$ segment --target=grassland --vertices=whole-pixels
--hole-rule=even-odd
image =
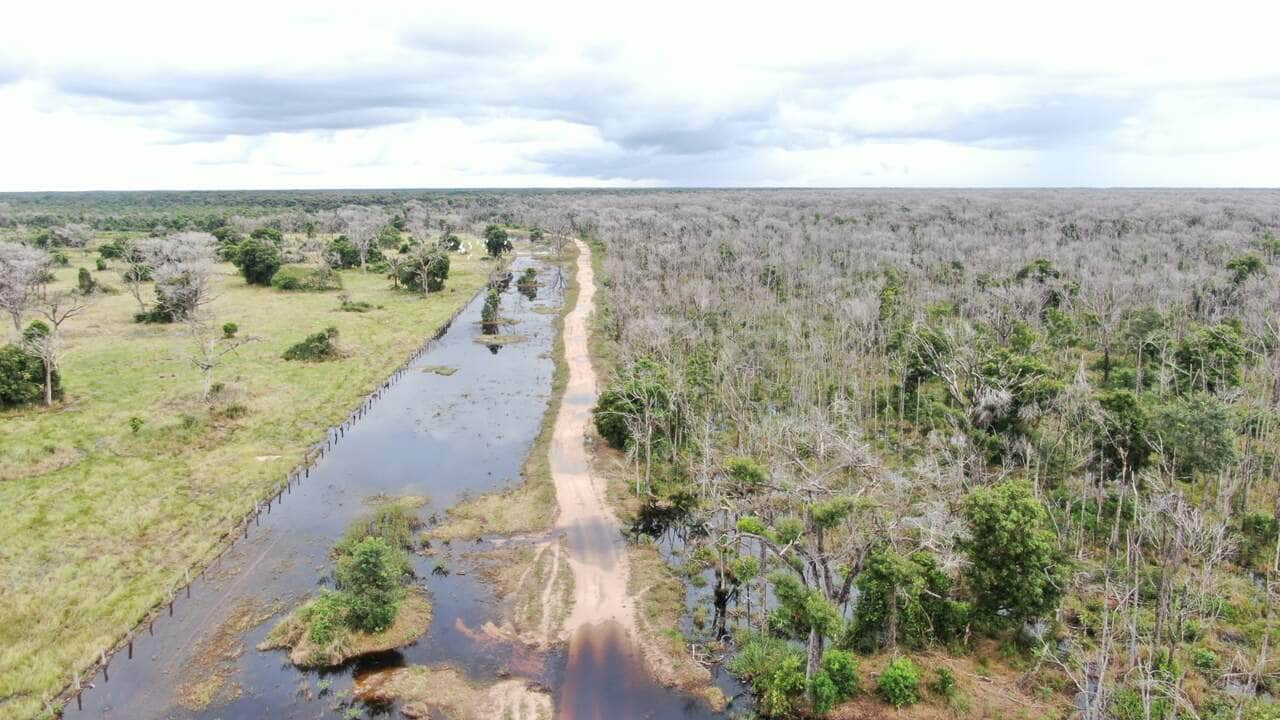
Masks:
[[[0,716],[25,717],[39,714],[75,674],[87,668],[219,549],[219,540],[301,460],[303,450],[343,417],[417,346],[457,312],[485,283],[490,265],[477,256],[455,255],[446,290],[425,298],[390,289],[384,277],[355,270],[341,272],[345,293],[376,308],[366,313],[340,312],[337,293],[289,293],[246,285],[230,265],[220,265],[210,309],[215,323],[236,322],[241,334],[260,338],[225,357],[213,380],[223,385],[212,405],[200,401],[201,376],[190,360],[191,341],[181,326],[134,324],[135,301],[127,292],[102,296],[86,313],[63,326],[66,343],[62,366],[66,400],[50,409],[24,409],[0,415],[0,597]],[[327,363],[292,363],[280,359],[287,346],[331,324],[339,329],[344,358]],[[78,267],[93,269],[95,255],[71,250],[69,266],[58,269],[55,287],[74,285]],[[118,271],[114,268],[93,274],[101,283],[120,286]],[[143,422],[135,433],[129,421],[136,416]]]

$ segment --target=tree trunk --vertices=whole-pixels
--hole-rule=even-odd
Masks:
[[[816,628],[811,627],[809,635],[807,656],[806,677],[807,684],[817,673],[820,669],[820,665],[823,653],[823,638]],[[812,700],[811,695],[808,699]]]
[[[44,361],[44,405],[51,406],[53,402],[52,387],[52,374],[53,370],[51,362]]]

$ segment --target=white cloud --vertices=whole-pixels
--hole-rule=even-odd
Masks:
[[[0,190],[119,188],[675,185],[1280,185],[1280,58],[1270,36],[1280,12],[1263,3],[1080,2],[1054,6],[1021,2],[846,4],[796,2],[755,6],[741,3],[468,3],[444,8],[421,2],[308,3],[259,1],[193,5],[158,2],[23,4],[8,9],[0,34]]]

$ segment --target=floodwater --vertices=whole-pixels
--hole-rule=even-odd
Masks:
[[[440,516],[462,497],[514,485],[548,406],[553,370],[554,313],[564,298],[561,269],[524,256],[513,261],[513,274],[533,265],[540,273],[536,294],[505,285],[501,315],[518,322],[502,330],[527,339],[497,348],[478,343],[483,293],[472,300],[446,331],[412,362],[352,426],[337,434],[334,446],[249,528],[249,532],[208,569],[148,628],[139,629],[129,655],[123,648],[64,711],[66,718],[199,718],[204,719],[397,717],[396,708],[366,706],[351,696],[355,676],[363,672],[408,664],[452,663],[478,682],[521,676],[552,689],[560,718],[720,718],[696,700],[654,684],[628,640],[614,627],[594,627],[576,634],[567,650],[541,652],[513,643],[496,641],[475,630],[498,614],[493,591],[470,556],[503,542],[499,540],[435,545],[433,556],[415,555],[415,583],[430,590],[435,608],[430,628],[415,644],[321,671],[296,669],[283,651],[258,651],[255,647],[282,616],[332,581],[331,547],[355,518],[370,511],[368,499],[381,495],[418,495],[430,500],[419,512],[424,520]],[[585,551],[600,539],[598,527],[570,533],[569,544]],[[439,366],[457,369],[451,377],[422,370]]]

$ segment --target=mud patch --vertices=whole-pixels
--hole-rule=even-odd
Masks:
[[[552,699],[546,691],[520,679],[511,679],[488,685],[473,684],[458,670],[445,666],[412,666],[371,672],[357,677],[354,692],[356,697],[368,703],[396,703],[405,718],[430,718],[433,711],[442,712],[454,720],[488,720],[499,718],[506,720],[551,720],[553,713]]]
[[[495,334],[493,335],[480,335],[475,337],[474,341],[480,344],[491,346],[501,346],[525,342],[528,338],[526,336],[515,334]]]
[[[573,593],[573,577],[563,540],[556,540],[531,546],[508,548],[473,554],[467,557],[487,561],[481,572],[482,577],[494,584],[496,593],[501,603],[499,626],[483,628],[487,634],[544,649],[565,641],[564,623],[572,607]]]
[[[240,686],[226,682],[235,671],[236,662],[246,649],[242,635],[266,621],[276,612],[278,608],[262,606],[246,598],[238,604],[224,621],[212,633],[197,644],[191,661],[180,673],[176,696],[182,707],[188,710],[202,710],[214,704],[225,704],[240,696]]]
[[[515,488],[497,493],[487,493],[463,500],[448,510],[444,522],[424,532],[424,537],[433,540],[448,540],[478,537],[484,535],[505,535],[545,531],[551,527],[556,509],[555,487],[548,479],[531,477]]]
[[[419,371],[425,373],[431,373],[443,376],[451,376],[457,372],[459,368],[442,365],[432,365],[419,368]]]

